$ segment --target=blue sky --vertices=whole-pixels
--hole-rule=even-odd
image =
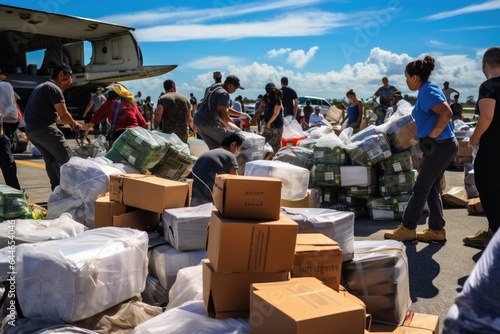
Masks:
[[[187,95],[192,92],[200,99],[205,88],[212,83],[212,72],[219,69],[225,76],[231,74],[237,75],[246,89],[235,93],[253,99],[262,92],[266,82],[278,83],[282,76],[288,76],[290,86],[296,90],[299,96],[310,95],[333,99],[342,99],[350,88],[354,89],[360,98],[367,99],[380,87],[382,76],[388,76],[391,83],[405,94],[416,95],[407,88],[403,73],[406,64],[410,61],[428,54],[436,58],[437,66],[430,79],[440,85],[446,80],[461,93],[462,102],[469,96],[477,97],[477,90],[484,77],[481,70],[482,55],[489,46],[500,45],[500,0],[456,1],[452,2],[423,0],[419,1],[391,0],[387,1],[307,0],[245,1],[232,0],[192,1],[102,1],[88,0],[84,2],[72,0],[10,0],[6,4],[89,18],[133,27],[143,53],[145,65],[178,64],[177,68],[168,74],[154,78],[123,82],[133,92],[141,91],[144,96],[150,95],[154,102],[163,89],[162,84],[165,79],[174,79],[178,92]]]

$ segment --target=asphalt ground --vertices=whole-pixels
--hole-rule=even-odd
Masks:
[[[447,243],[443,244],[430,244],[421,242],[405,244],[409,263],[410,291],[412,303],[410,310],[422,313],[438,315],[442,321],[468,276],[481,255],[481,250],[463,246],[462,238],[486,227],[487,223],[485,216],[474,216],[468,215],[466,208],[449,208],[444,211],[446,222]],[[18,176],[21,186],[25,190],[30,202],[45,205],[51,192],[49,182],[44,167],[43,159],[34,157],[30,154],[15,154],[18,172]],[[355,240],[382,240],[384,232],[397,226],[399,221],[373,221],[366,218],[357,218],[355,222]],[[464,173],[461,169],[451,168],[445,172],[446,184],[449,186],[463,186]],[[68,133],[68,141],[70,145],[76,145],[75,140],[69,138],[72,133]],[[417,230],[423,230],[426,226],[423,221]],[[3,176],[0,174],[0,182],[4,183]]]

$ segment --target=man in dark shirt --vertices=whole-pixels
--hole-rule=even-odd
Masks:
[[[282,99],[284,111],[284,117],[291,115],[295,118],[297,117],[298,107],[298,98],[297,94],[295,90],[288,86],[288,77],[281,77],[281,83]]]
[[[60,168],[64,163],[68,162],[72,154],[63,134],[56,124],[69,124],[72,129],[78,133],[82,125],[73,119],[66,106],[63,92],[71,86],[72,82],[72,71],[70,67],[63,63],[55,67],[50,80],[37,86],[31,95],[27,103],[24,114],[26,134],[32,143],[41,153],[45,162],[46,169],[51,185],[52,190],[59,185],[60,179]]]

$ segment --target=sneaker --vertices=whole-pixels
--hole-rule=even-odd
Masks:
[[[446,233],[444,228],[440,230],[434,230],[429,228],[422,231],[423,232],[418,232],[416,233],[417,237],[418,240],[424,242],[438,242],[436,243],[446,242]]]
[[[486,229],[488,230],[483,230],[479,231],[474,235],[468,236],[463,239],[464,244],[467,246],[478,248],[482,249],[486,247],[489,242],[494,234],[491,229]]]
[[[391,239],[400,241],[405,242],[411,242],[416,240],[417,239],[416,234],[416,229],[410,229],[406,228],[403,224],[400,224],[397,228],[391,231],[385,233],[384,236],[385,239]]]

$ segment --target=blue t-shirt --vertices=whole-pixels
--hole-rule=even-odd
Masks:
[[[417,129],[417,134],[418,138],[426,138],[434,128],[438,119],[438,115],[431,110],[436,104],[447,101],[440,87],[430,82],[425,82],[419,90],[415,105],[412,111],[412,116],[415,120]],[[441,140],[448,139],[454,137],[453,127],[451,121],[450,121],[443,131],[434,139]]]
[[[229,108],[229,104],[230,98],[229,93],[225,90],[223,85],[213,86],[209,87],[214,90],[210,95],[210,93],[205,97],[209,101],[203,101],[196,112],[194,118],[195,116],[195,123],[197,123],[196,121],[201,120],[208,122],[215,121],[220,121],[219,113],[217,108],[220,104]]]

